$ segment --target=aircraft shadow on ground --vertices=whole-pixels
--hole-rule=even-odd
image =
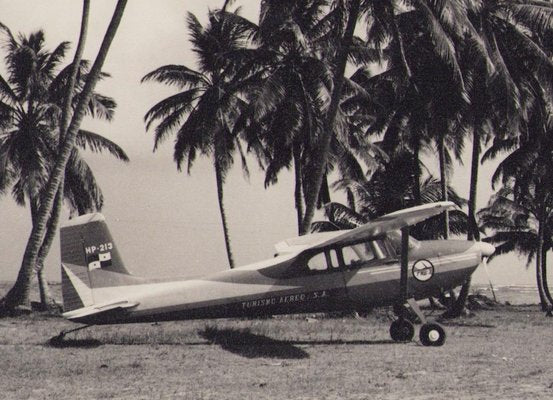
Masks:
[[[55,336],[48,341],[46,345],[51,347],[58,348],[95,348],[103,345],[103,343],[97,340],[93,339],[66,339],[59,336]]]
[[[214,327],[207,327],[198,334],[210,343],[219,345],[224,349],[238,355],[249,358],[268,358],[291,359],[304,359],[309,357],[309,354],[303,350],[288,342],[273,339],[263,335],[255,334],[246,329],[235,329],[227,328],[221,329]]]
[[[237,329],[227,328],[221,329],[214,327],[207,327],[198,334],[210,343],[219,345],[224,349],[233,353],[249,358],[260,358],[301,359],[308,358],[309,354],[302,349],[297,347],[301,345],[367,345],[390,344],[395,342],[391,340],[375,340],[371,341],[361,340],[350,341],[340,340],[287,340],[285,341],[273,339],[263,335],[253,333],[246,329]]]

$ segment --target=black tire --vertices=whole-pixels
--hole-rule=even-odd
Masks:
[[[390,335],[393,340],[397,342],[405,342],[410,341],[413,339],[415,331],[413,324],[409,321],[404,319],[400,319],[393,321],[390,327]]]
[[[427,323],[422,325],[420,329],[419,335],[421,343],[425,346],[434,346],[436,347],[441,346],[445,343],[446,337],[446,333],[444,329],[440,324],[436,323]]]

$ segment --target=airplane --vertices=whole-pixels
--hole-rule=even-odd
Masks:
[[[286,240],[276,244],[277,253],[273,258],[233,269],[218,272],[200,279],[179,279],[161,280],[134,276],[126,268],[103,216],[98,213],[87,214],[70,220],[61,230],[61,254],[63,318],[86,325],[60,333],[59,338],[63,338],[65,334],[96,325],[197,319],[255,317],[283,314],[314,313],[344,310],[350,311],[393,305],[398,318],[390,325],[390,337],[397,342],[412,341],[415,328],[405,312],[410,307],[422,323],[419,333],[420,342],[426,346],[442,346],[446,338],[445,330],[440,324],[427,320],[416,301],[437,295],[443,290],[451,289],[463,283],[484,259],[494,253],[495,247],[487,243],[457,240],[419,241],[408,235],[410,226],[458,206],[451,202],[438,202],[401,210],[376,219],[355,229],[311,234]]]

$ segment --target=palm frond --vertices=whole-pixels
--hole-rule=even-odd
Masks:
[[[141,82],[154,81],[170,85],[174,85],[179,88],[196,87],[201,84],[209,84],[206,81],[204,76],[199,72],[193,70],[185,66],[179,65],[165,65],[145,75],[141,80]]]
[[[76,145],[85,150],[89,149],[90,151],[98,153],[102,153],[103,151],[107,151],[118,159],[122,161],[128,162],[129,158],[125,152],[120,146],[108,139],[96,133],[86,130],[81,129],[78,133],[76,139]]]

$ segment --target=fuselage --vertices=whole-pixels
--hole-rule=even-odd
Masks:
[[[390,305],[397,303],[399,294],[400,264],[397,247],[390,238],[384,237],[375,240],[319,249],[300,258],[292,254],[283,254],[272,259],[230,270],[224,271],[199,279],[158,282],[136,279],[131,282],[95,288],[91,292],[95,300],[93,308],[102,311],[102,302],[98,299],[110,299],[105,305],[107,311],[85,314],[82,309],[66,312],[63,316],[76,322],[91,324],[103,324],[208,318],[223,318],[351,310]],[[482,243],[454,240],[442,241],[422,241],[409,250],[408,277],[408,296],[418,299],[436,295],[442,290],[455,287],[463,283],[477,267],[487,250]],[[126,306],[112,307],[119,302]]]

